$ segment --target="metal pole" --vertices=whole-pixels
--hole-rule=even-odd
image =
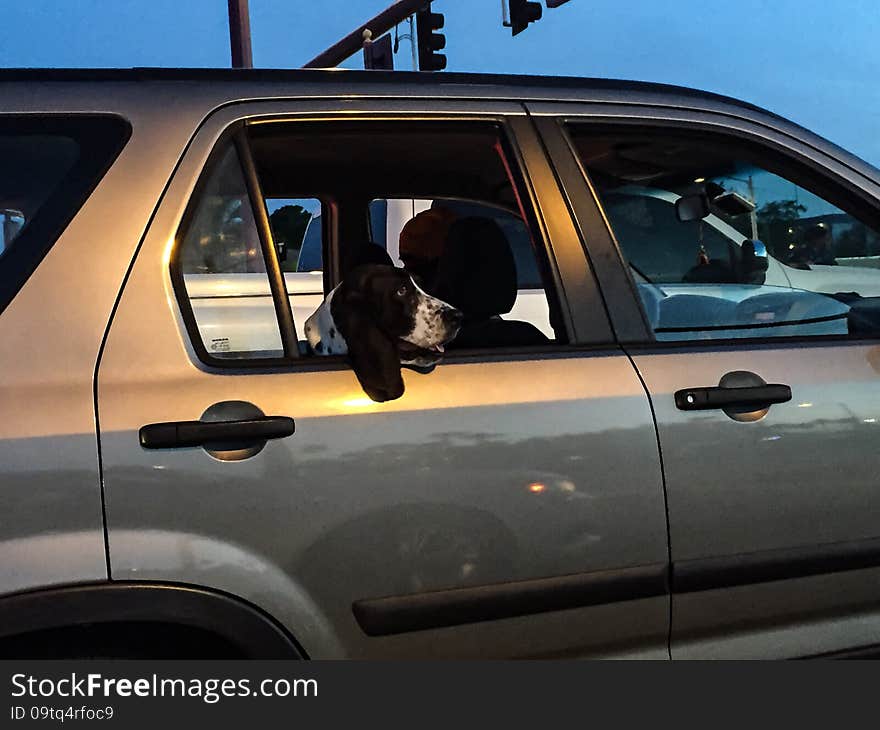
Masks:
[[[234,143],[242,168],[264,258],[271,293],[280,330],[280,336],[285,359],[299,357],[298,340],[292,310],[283,271],[280,266],[265,202],[246,132],[243,127],[235,134]]]
[[[415,20],[413,15],[410,15],[408,19],[409,27],[409,40],[411,45],[412,57],[412,71],[418,71],[417,50],[417,45],[415,25]]]
[[[252,68],[253,66],[248,0],[228,0],[231,58],[233,68]]]
[[[356,53],[363,48],[364,31],[369,30],[373,38],[377,39],[389,30],[409,16],[430,4],[430,0],[398,0],[398,1],[370,19],[360,25],[350,33],[306,63],[302,68],[325,68],[338,66],[342,62]]]
[[[758,239],[758,233],[756,212],[757,208],[757,201],[756,201],[752,175],[749,175],[748,182],[749,194],[753,205],[753,209],[750,213],[750,219],[752,231],[752,239]]]

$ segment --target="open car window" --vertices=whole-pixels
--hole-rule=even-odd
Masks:
[[[265,197],[271,201],[296,197],[333,202],[312,214],[299,254],[297,272],[323,271],[323,294],[327,292],[358,264],[386,262],[411,269],[427,292],[460,298],[468,323],[480,316],[487,323],[484,332],[520,329],[519,333],[501,337],[496,334],[458,338],[472,347],[532,345],[559,341],[555,296],[549,289],[544,242],[535,236],[530,211],[520,210],[519,180],[513,179],[502,129],[494,123],[406,122],[340,122],[332,124],[284,123],[255,125],[249,132],[255,161]],[[449,254],[449,236],[464,253]],[[482,224],[489,233],[481,238],[475,231]],[[448,279],[443,285],[434,280],[438,275]]]

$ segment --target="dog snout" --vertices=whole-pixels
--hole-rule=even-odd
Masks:
[[[443,311],[443,320],[449,329],[459,329],[463,320],[463,314],[460,310],[453,308],[448,308]]]

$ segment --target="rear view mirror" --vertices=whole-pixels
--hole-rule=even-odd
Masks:
[[[680,222],[690,222],[702,220],[708,215],[710,211],[708,198],[705,194],[701,193],[693,195],[683,196],[676,201],[675,206],[675,210],[677,218]]]

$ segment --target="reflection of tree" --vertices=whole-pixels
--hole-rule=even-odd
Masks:
[[[806,207],[793,200],[778,200],[768,202],[757,211],[758,231],[760,239],[776,258],[784,260],[788,257],[789,250],[788,246],[795,242],[789,231],[802,213],[806,211]]]
[[[282,263],[282,268],[286,271],[295,271],[298,256],[308,224],[312,215],[300,205],[285,205],[274,211],[269,217],[272,231],[276,244],[283,241],[286,245],[287,254],[285,259]]]

